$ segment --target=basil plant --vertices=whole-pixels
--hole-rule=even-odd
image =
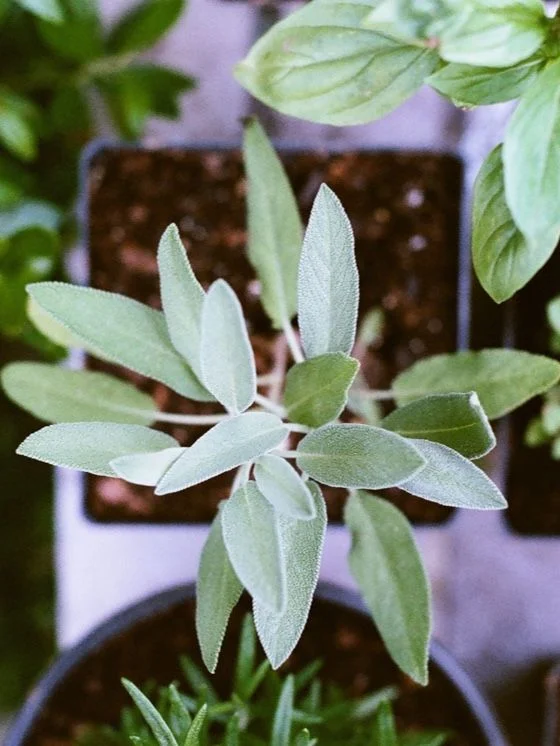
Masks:
[[[252,597],[256,631],[274,669],[288,659],[304,628],[318,577],[327,521],[322,486],[348,489],[344,520],[353,537],[348,563],[387,647],[397,664],[416,681],[426,684],[430,622],[430,596],[426,575],[407,520],[395,506],[372,491],[394,487],[443,505],[484,510],[504,509],[506,502],[497,487],[475,463],[496,445],[490,421],[552,386],[560,377],[558,361],[508,349],[440,355],[420,362],[396,378],[390,391],[371,391],[363,386],[357,358],[352,357],[358,316],[359,284],[351,225],[338,198],[326,184],[319,189],[304,236],[292,188],[277,156],[257,121],[246,122],[244,151],[248,185],[248,254],[260,280],[262,303],[279,334],[284,335],[293,363],[287,372],[276,370],[259,378],[240,302],[223,278],[204,289],[196,279],[176,227],[172,224],[161,237],[158,254],[163,312],[119,295],[57,282],[42,282],[28,286],[33,318],[51,336],[160,382],[193,401],[221,403],[223,414],[185,415],[159,411],[151,398],[128,384],[99,372],[67,370],[45,364],[15,363],[2,370],[3,387],[12,399],[51,424],[27,437],[17,452],[51,464],[152,486],[163,497],[235,469],[230,497],[219,507],[200,560],[197,597],[197,629],[204,662],[214,672],[230,613],[245,588]],[[168,422],[200,429],[200,437],[188,448],[152,424]],[[373,419],[370,403],[394,398],[397,408],[382,420]],[[350,399],[359,421],[340,421]],[[292,324],[297,315],[299,334]]]
[[[254,46],[245,60],[237,66],[236,77],[255,97],[286,114],[332,125],[354,125],[380,119],[413,95],[426,83],[461,109],[518,100],[505,132],[504,142],[489,154],[481,169],[475,188],[472,222],[472,252],[474,267],[482,285],[496,302],[505,301],[523,287],[548,260],[560,239],[560,151],[556,136],[560,128],[560,11],[550,19],[541,0],[314,0],[275,25]]]

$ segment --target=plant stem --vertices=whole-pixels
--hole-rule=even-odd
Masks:
[[[175,424],[200,426],[213,425],[230,418],[232,416],[228,414],[198,415],[186,415],[161,412],[157,411],[152,413],[154,420]]]
[[[257,377],[257,385],[265,387],[265,386],[269,386],[281,380],[281,376],[274,372],[270,372],[270,373],[262,375]]]
[[[289,459],[294,459],[299,455],[298,451],[294,450],[272,450],[271,454],[282,458]]]
[[[371,399],[381,401],[390,401],[395,399],[395,393],[390,390],[357,389],[352,389],[352,394],[368,399]]]
[[[293,423],[286,423],[288,428],[291,432],[307,434],[307,433],[311,432],[312,428],[309,427],[304,425],[301,425]]]
[[[281,418],[285,417],[285,411],[283,407],[273,402],[269,399],[263,395],[257,394],[255,397],[255,403],[261,407],[278,416]]]
[[[300,363],[304,361],[304,356],[297,336],[292,326],[289,322],[286,322],[283,327],[283,331],[289,348],[295,363]]]
[[[235,491],[247,483],[249,479],[250,473],[253,464],[252,460],[240,466],[237,470],[234,478],[232,484],[230,492],[230,496],[234,494]]]

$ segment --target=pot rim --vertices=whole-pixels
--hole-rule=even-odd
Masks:
[[[36,720],[54,688],[85,658],[108,640],[156,612],[163,611],[176,604],[195,597],[196,589],[195,583],[188,583],[159,592],[136,602],[102,622],[80,641],[60,654],[34,686],[26,701],[8,730],[4,746],[21,746],[34,725]],[[508,746],[495,712],[467,673],[441,644],[432,640],[430,647],[430,661],[439,669],[460,694],[471,716],[477,723],[489,746]],[[359,594],[333,583],[321,581],[317,586],[315,597],[370,616]]]

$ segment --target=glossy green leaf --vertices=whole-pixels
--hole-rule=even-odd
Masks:
[[[286,678],[283,684],[280,694],[272,725],[272,729],[270,742],[270,746],[289,746],[290,740],[294,706],[294,678],[291,673]]]
[[[247,119],[244,129],[243,155],[247,179],[248,257],[258,275],[261,285],[261,298],[263,305],[275,328],[280,329],[293,318],[297,310],[297,278],[303,231],[297,204],[291,187],[281,162],[258,121],[254,119]]]
[[[400,746],[400,743],[397,732],[397,728],[391,704],[389,701],[383,701],[380,705],[375,715],[373,730],[373,743],[385,746]]]
[[[299,520],[309,520],[315,517],[315,505],[309,489],[305,482],[288,462],[282,458],[272,455],[263,455],[255,462],[254,477],[258,487],[263,495],[270,503],[274,509],[280,513]]]
[[[286,607],[286,560],[280,540],[277,516],[254,482],[250,481],[236,490],[225,503],[221,511],[223,540],[236,575],[255,601],[280,614]]]
[[[102,476],[117,476],[110,466],[111,461],[118,457],[130,454],[158,452],[166,449],[179,447],[178,441],[166,434],[140,425],[90,422],[92,423],[68,423],[49,425],[28,436],[17,449],[17,453],[52,465],[75,469]]]
[[[156,494],[166,494],[178,491],[207,480],[261,456],[281,444],[288,432],[281,420],[274,415],[262,412],[249,412],[220,422],[202,436],[180,457],[157,485]]]
[[[482,510],[495,510],[507,508],[507,504],[502,494],[485,473],[465,457],[445,445],[427,440],[414,439],[413,442],[427,462],[427,466],[417,475],[410,480],[400,485],[402,489],[412,494],[446,506]]]
[[[311,358],[328,353],[340,352],[349,354],[353,347],[356,332],[359,296],[359,277],[354,252],[354,239],[351,224],[338,198],[324,183],[315,198],[304,239],[300,262],[298,284],[298,321],[302,342],[306,357]]]
[[[503,152],[506,198],[515,222],[530,243],[531,248],[557,240],[560,232],[560,151],[557,146],[560,135],[560,58],[549,64],[539,75],[536,81],[523,95],[507,126]]]
[[[213,522],[202,552],[198,571],[196,597],[196,628],[203,661],[210,672],[215,673],[221,647],[231,612],[240,598],[243,588],[237,577],[229,559],[222,536],[221,509]]]
[[[352,545],[349,557],[350,568],[390,655],[400,668],[418,683],[427,684],[428,650],[431,626],[430,611],[430,595],[428,583],[409,523],[402,513],[389,502],[370,494],[360,491],[352,494],[346,504],[345,513],[345,522],[352,534]]]
[[[498,146],[490,154],[485,161],[478,175],[474,188],[472,248],[473,264],[477,275],[482,285],[492,298],[499,303],[510,298],[518,290],[526,284],[549,259],[556,246],[556,238],[530,245],[515,223],[506,201],[502,157],[502,146]]]
[[[285,610],[280,614],[273,612],[257,601],[253,605],[255,623],[260,641],[273,668],[277,668],[289,657],[300,638],[306,623],[318,579],[327,524],[325,501],[318,486],[312,482],[308,482],[313,499],[315,516],[312,520],[303,521],[283,515],[277,517],[281,547],[285,558],[286,567],[287,600]]]
[[[228,411],[234,414],[244,411],[253,403],[257,392],[255,360],[248,334],[242,308],[233,290],[226,281],[219,279],[210,286],[203,303],[200,342],[200,353],[202,380],[205,386]]]
[[[395,410],[381,421],[381,426],[409,438],[418,438],[444,444],[470,459],[480,458],[495,447],[496,438],[475,392],[434,395],[425,397]]]
[[[331,424],[307,434],[298,445],[297,466],[319,482],[334,487],[379,489],[398,485],[410,479],[425,466],[425,461],[413,444],[400,436],[377,427],[358,424]]]
[[[307,4],[278,23],[255,44],[246,58],[235,70],[236,79],[258,99],[286,114],[328,124],[341,125],[365,123],[386,115],[415,93],[438,65],[438,56],[435,50],[418,45],[411,45],[377,32],[360,27],[371,9],[371,4],[336,0]]]
[[[98,0],[58,0],[63,10],[64,18],[63,22],[55,24],[42,21],[38,24],[39,31],[46,44],[55,52],[63,58],[76,62],[89,62],[103,55],[104,51],[104,45],[101,15],[98,5]]]
[[[56,282],[32,284],[28,289],[31,298],[45,311],[83,341],[90,350],[98,350],[102,357],[125,366],[141,374],[166,384],[179,394],[200,401],[207,401],[213,398],[199,382],[192,370],[174,349],[168,336],[164,317],[162,313],[124,296],[103,291]]]
[[[513,67],[499,68],[480,67],[456,63],[447,64],[429,77],[426,82],[440,93],[455,101],[459,102],[463,105],[473,106],[494,104],[517,99],[536,79],[544,64],[544,59],[534,58],[522,62]]]
[[[464,351],[456,353],[437,355],[417,362],[393,381],[393,390],[400,405],[430,394],[475,391],[486,414],[490,420],[500,417],[512,411],[533,397],[549,389],[560,377],[560,363],[550,358],[516,350],[498,349],[487,349],[480,351]]]
[[[147,50],[163,37],[173,26],[184,11],[186,4],[184,0],[144,0],[134,5],[123,15],[111,30],[107,42],[107,46],[110,52],[120,54]]]
[[[61,6],[58,0],[15,0],[20,6],[41,18],[52,23],[60,23],[64,17]]]
[[[204,704],[197,713],[193,720],[192,724],[189,730],[184,746],[202,746],[201,737],[205,719],[207,715],[208,705]]]
[[[158,249],[158,260],[162,305],[170,338],[175,348],[185,359],[200,379],[200,336],[202,313],[205,294],[192,269],[176,225],[171,224],[162,235]]]
[[[133,700],[136,706],[142,715],[154,736],[159,746],[179,746],[168,725],[157,709],[145,695],[130,681],[126,679],[121,679],[123,685]]]
[[[175,462],[187,449],[180,447],[175,447],[152,453],[138,453],[121,456],[110,461],[110,467],[116,475],[133,484],[148,486],[155,486]]]
[[[346,404],[349,390],[359,369],[359,362],[341,353],[327,353],[295,365],[287,372],[284,396],[284,404],[290,421],[313,427],[318,427],[336,419],[342,412]]]

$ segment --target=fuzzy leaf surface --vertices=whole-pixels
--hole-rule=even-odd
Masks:
[[[229,558],[236,574],[242,584],[254,599],[267,608],[280,614],[286,607],[286,561],[280,540],[277,516],[254,482],[250,481],[237,490],[225,503],[221,511],[223,537]]]
[[[507,508],[507,503],[497,487],[482,470],[462,455],[442,444],[414,438],[414,443],[427,461],[427,466],[417,476],[401,485],[401,488],[409,493],[446,506],[482,510],[497,510]]]
[[[413,444],[395,433],[373,426],[357,424],[330,424],[311,432],[302,439],[298,445],[297,466],[319,482],[335,487],[379,489],[398,485],[410,479],[425,466],[425,460]]]
[[[207,480],[256,458],[279,446],[286,436],[288,431],[279,418],[272,414],[261,412],[248,412],[221,422],[199,438],[173,465],[157,485],[156,494],[166,494],[178,491]]]
[[[181,447],[174,447],[153,453],[138,453],[121,456],[111,461],[110,466],[116,475],[133,484],[149,486],[155,486],[178,458],[187,450]]]
[[[468,351],[438,355],[417,362],[395,379],[392,388],[400,405],[433,393],[469,392],[475,391],[486,414],[490,420],[500,417],[512,411],[533,397],[549,389],[560,377],[560,364],[553,359],[521,351],[501,349],[487,349],[478,352]]]
[[[312,482],[308,483],[313,498],[315,516],[312,520],[302,521],[283,514],[277,517],[281,545],[286,563],[287,600],[285,610],[281,613],[275,613],[256,600],[253,604],[255,624],[260,641],[273,668],[278,668],[290,655],[300,638],[306,623],[318,579],[327,524],[325,502],[318,486]]]
[[[315,504],[308,486],[293,467],[284,459],[274,455],[269,454],[259,457],[255,464],[254,473],[255,480],[260,491],[276,511],[289,517],[305,521],[315,518]]]
[[[179,447],[178,442],[169,435],[140,425],[90,422],[92,423],[69,423],[49,425],[28,436],[17,449],[17,453],[52,465],[81,470],[92,474],[112,477],[117,476],[109,464],[114,458],[130,454],[156,452]]]
[[[480,458],[495,447],[496,438],[475,392],[445,394],[428,396],[414,401],[395,410],[381,421],[381,426],[408,438],[418,438],[446,445],[469,459]]]
[[[402,513],[388,501],[362,491],[352,493],[346,504],[345,513],[345,522],[352,535],[352,545],[349,557],[350,568],[390,655],[401,669],[420,684],[427,684],[428,649],[431,626],[429,586],[419,553],[409,523]]]
[[[244,128],[243,156],[248,183],[247,200],[248,222],[248,257],[260,280],[262,303],[275,328],[280,329],[293,318],[297,311],[297,278],[303,233],[303,229],[296,200],[282,164],[259,122],[249,118]]]
[[[93,371],[71,370],[44,363],[23,362],[9,364],[2,369],[1,376],[2,387],[9,398],[38,418],[51,423],[68,422],[106,421],[128,424],[152,425],[157,408],[150,396],[138,390],[132,385],[107,374]]]
[[[201,366],[203,383],[207,388],[229,412],[236,414],[246,409],[253,403],[256,393],[256,376],[255,361],[241,306],[233,290],[225,280],[217,280],[211,285],[205,298],[202,313],[201,344]]]
[[[33,300],[50,315],[81,339],[90,350],[99,351],[101,357],[122,365],[136,372],[166,384],[177,393],[198,401],[208,401],[214,399],[199,382],[192,370],[183,360],[173,347],[169,338],[163,313],[121,295],[59,282],[44,282],[28,286],[28,291]]]
[[[359,369],[359,362],[342,353],[327,353],[295,365],[290,368],[286,377],[284,404],[290,421],[313,427],[319,427],[337,418],[345,407],[348,397],[348,393]]]
[[[340,352],[349,354],[353,347],[356,332],[359,296],[359,279],[354,250],[354,239],[351,224],[338,198],[331,189],[323,183],[315,199],[305,234],[299,268],[298,291],[298,321],[302,342],[306,357],[312,358],[328,353]]]

